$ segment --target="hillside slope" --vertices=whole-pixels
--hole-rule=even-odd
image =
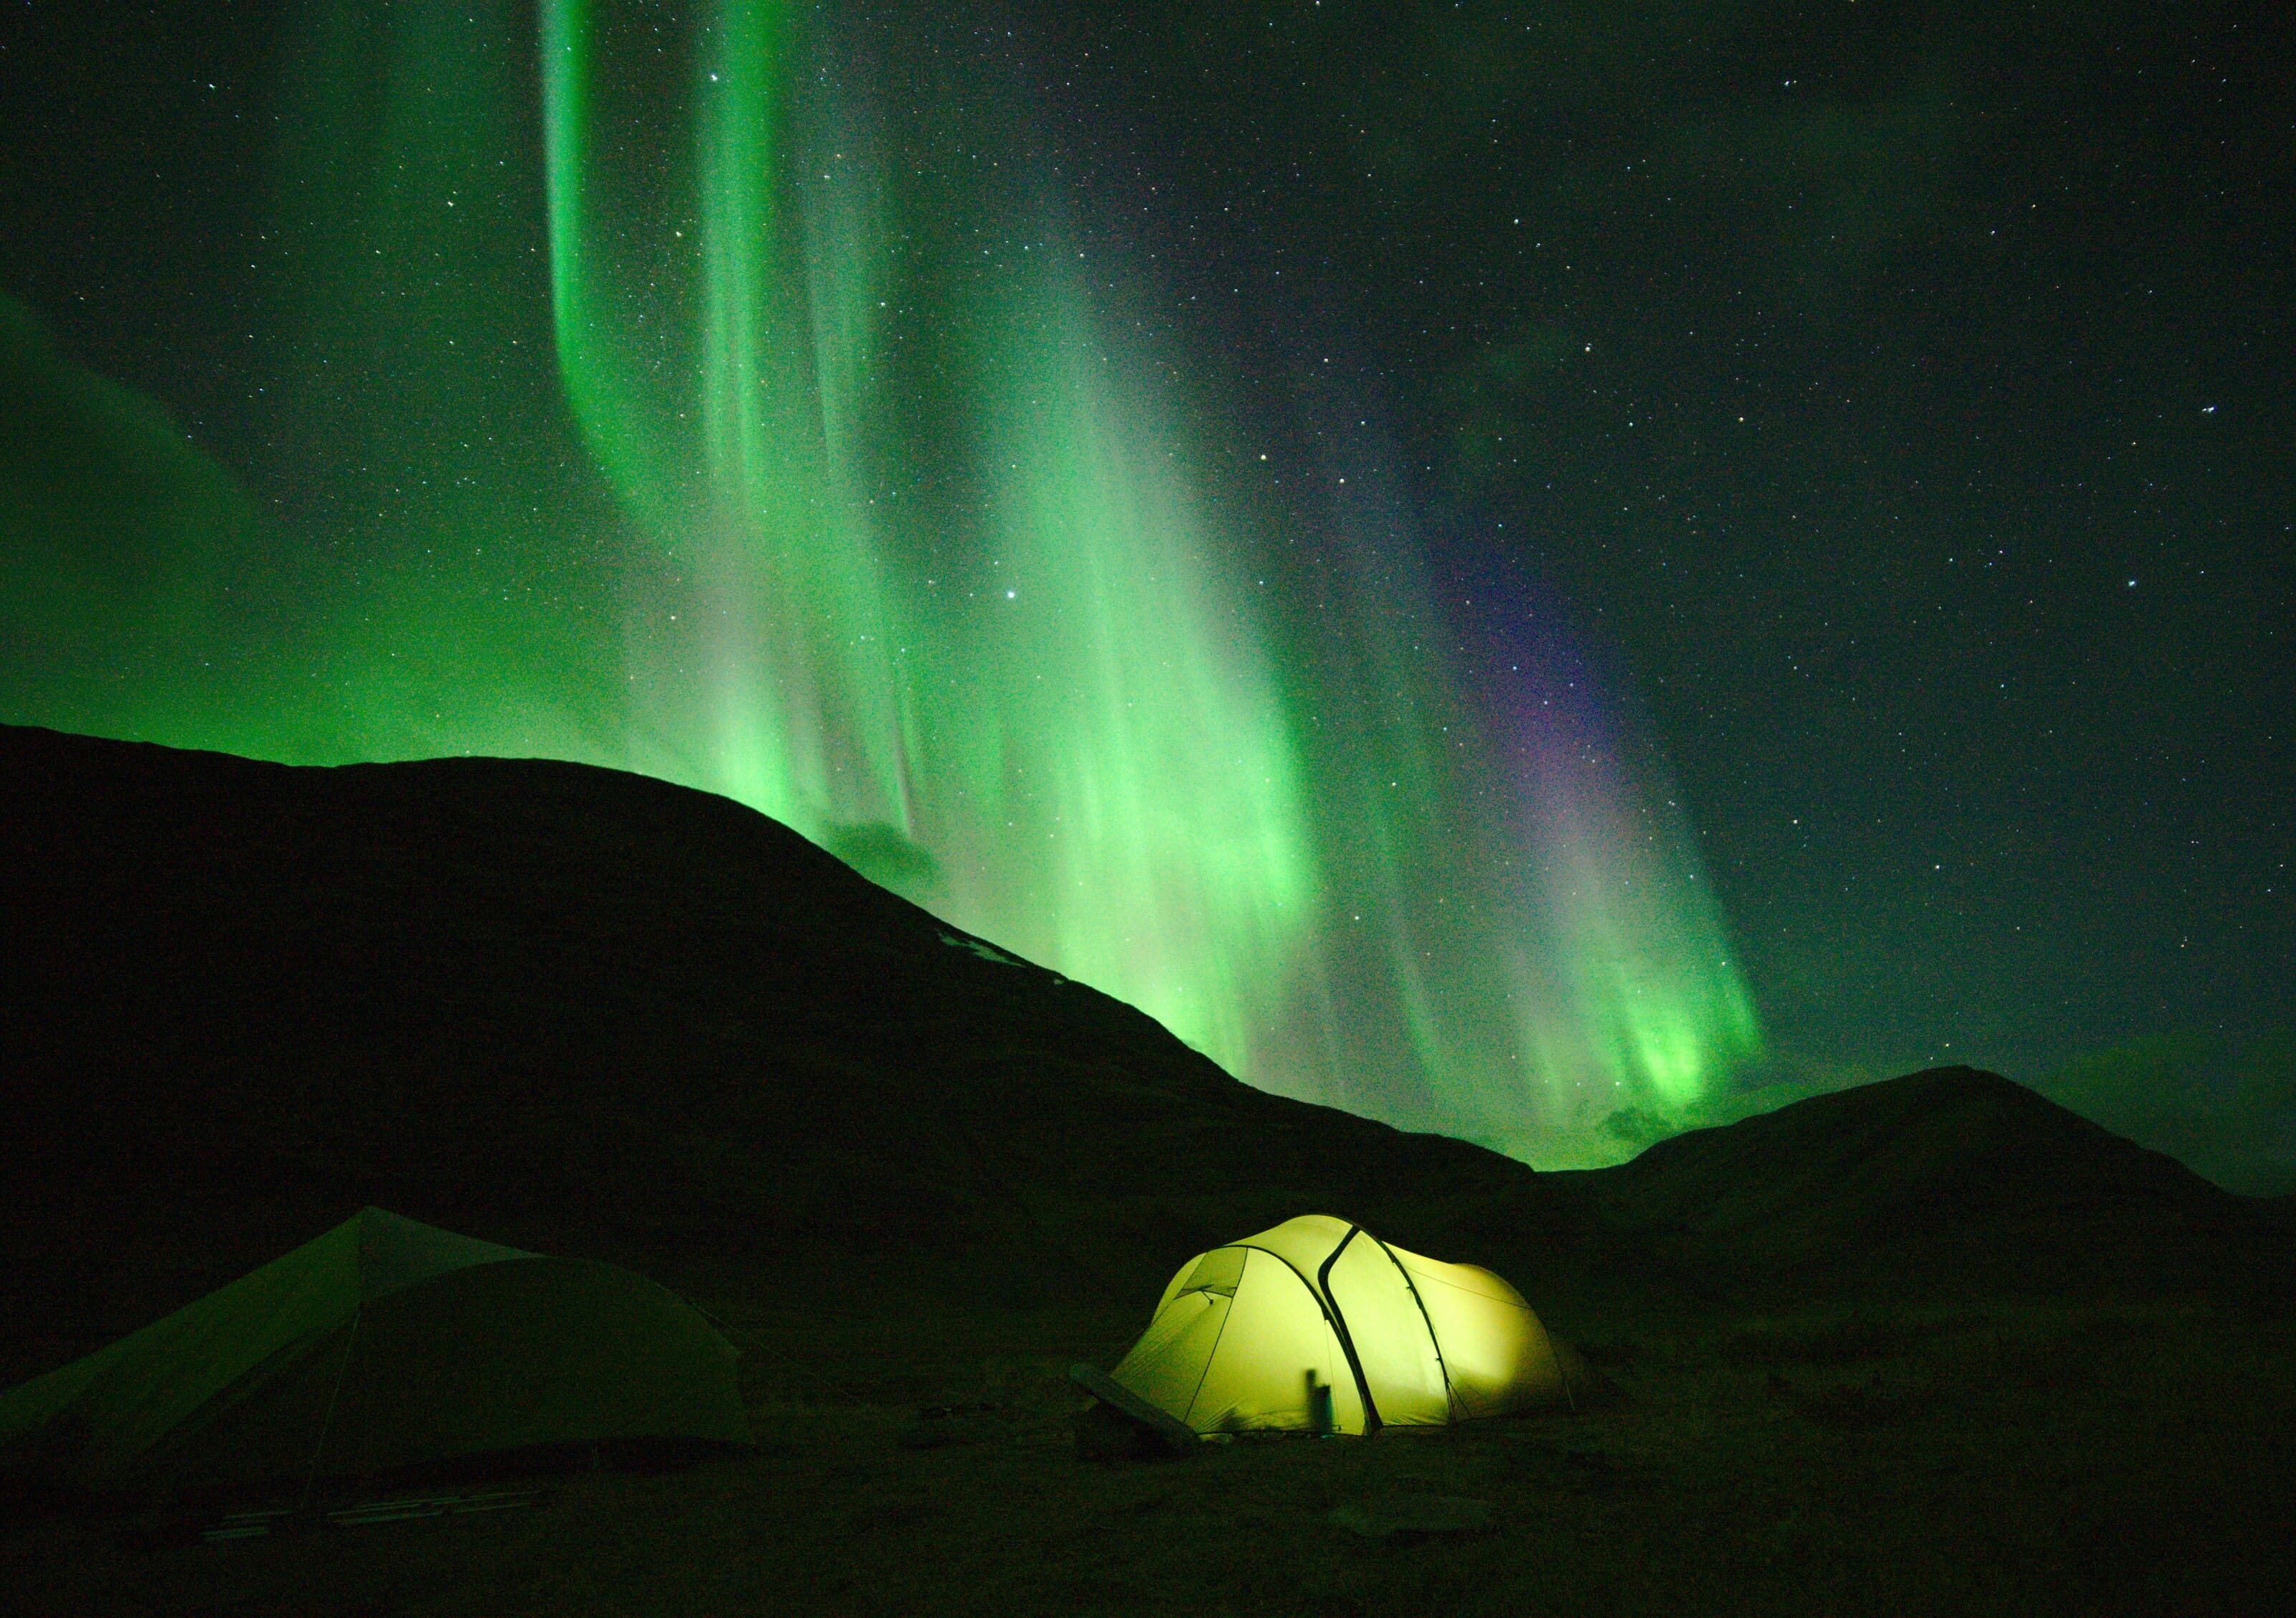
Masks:
[[[2286,1208],[2244,1202],[1995,1075],[1939,1069],[1664,1141],[1618,1170],[1547,1175],[1474,1146],[1266,1095],[1240,1083],[1132,1007],[996,950],[867,882],[785,827],[727,801],[632,775],[562,763],[478,759],[313,769],[0,727],[0,922],[12,943],[0,999],[6,1031],[0,1232],[14,1267],[0,1289],[1,1382],[131,1328],[372,1203],[499,1241],[630,1261],[666,1278],[861,1295],[888,1271],[1017,1299],[1099,1292],[1150,1301],[1171,1267],[1201,1248],[1306,1211],[1341,1213],[1422,1252],[1495,1265],[1538,1298],[1708,1300],[1741,1289],[2188,1281],[2267,1272],[2288,1250]]]
[[[266,1257],[371,1201],[417,1218],[562,1250],[790,1260],[797,1252],[981,1254],[1057,1286],[1062,1262],[1167,1264],[1230,1234],[1234,1222],[1324,1206],[1409,1222],[1401,1202],[1531,1193],[1531,1170],[1492,1153],[1253,1091],[1128,1006],[993,949],[869,883],[781,825],[727,801],[644,777],[565,763],[475,759],[310,769],[11,727],[0,731],[0,819],[10,846],[0,904],[13,957],[0,998],[9,1035],[3,1175],[43,1195],[4,1199],[6,1245],[26,1261],[0,1318],[73,1308],[119,1253],[168,1250],[183,1277],[125,1286],[143,1305],[213,1280],[217,1265]]]
[[[1572,1179],[1614,1239],[1652,1244],[1706,1274],[1806,1284],[1821,1278],[2025,1286],[2109,1280],[2149,1286],[2210,1284],[2208,1267],[2254,1268],[2235,1252],[2244,1232],[2268,1244],[2276,1226],[2272,1205],[2231,1195],[2169,1157],[2130,1143],[1999,1074],[1949,1066],[1807,1099],[1771,1112],[1658,1142],[1626,1165]]]

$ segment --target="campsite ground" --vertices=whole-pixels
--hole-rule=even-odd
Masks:
[[[1551,1300],[1547,1313],[1615,1378],[1624,1397],[1611,1408],[1376,1440],[1239,1441],[1169,1461],[1108,1463],[1080,1458],[1067,1418],[1084,1402],[1060,1378],[1074,1359],[1110,1364],[1140,1326],[1143,1300],[980,1310],[941,1300],[900,1309],[722,1290],[708,1300],[740,1342],[759,1451],[655,1476],[600,1472],[553,1480],[542,1507],[207,1544],[111,1519],[18,1519],[0,1540],[12,1606],[35,1613],[633,1614],[1023,1612],[1110,1614],[2284,1612],[2296,1541],[2296,1323],[2284,1308],[2196,1301],[1949,1301],[1700,1316]],[[1429,1497],[1488,1501],[1491,1525],[1478,1534],[1367,1537],[1332,1520]]]

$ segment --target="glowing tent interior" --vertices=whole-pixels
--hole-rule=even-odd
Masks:
[[[1526,1302],[1503,1278],[1479,1267],[1438,1261],[1388,1244],[1361,1228],[1326,1215],[1308,1215],[1201,1254],[1184,1265],[1167,1287],[1148,1329],[1111,1374],[1112,1382],[1197,1432],[1289,1431],[1366,1433],[1385,1426],[1423,1426],[1514,1413],[1570,1401],[1588,1374],[1568,1346],[1551,1337]]]
[[[613,1265],[547,1257],[466,1237],[369,1207],[332,1230],[106,1348],[0,1394],[0,1470],[110,1491],[197,1490],[288,1478],[373,1476],[440,1463],[577,1446],[678,1447],[751,1442],[735,1387],[733,1349],[690,1304],[655,1283]]]

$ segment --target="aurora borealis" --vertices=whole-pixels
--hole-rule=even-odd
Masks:
[[[1653,17],[1293,4],[1210,18],[1157,6],[949,16],[923,6],[295,0],[242,18],[165,11],[108,60],[58,15],[12,57],[44,52],[15,188],[5,364],[19,421],[1,465],[7,719],[314,763],[472,752],[561,756],[657,774],[753,804],[967,930],[1138,1005],[1250,1082],[1562,1165],[1607,1161],[1763,1083],[1820,1083],[1964,1055],[2037,1075],[2080,1052],[2184,1029],[2245,1039],[2285,984],[2284,809],[2189,836],[2195,772],[2259,804],[2286,771],[2266,695],[2287,671],[2269,515],[2254,453],[2238,364],[2156,303],[2122,324],[2150,336],[2091,365],[2063,314],[2010,313],[2079,280],[2074,248],[1998,245],[2068,195],[2095,150],[2152,175],[2110,98],[2068,114],[2063,187],[1995,206],[2029,157],[1992,153],[1981,119],[2037,103],[1959,23],[1800,21],[1720,4]],[[2218,240],[2125,207],[2141,282],[2199,299],[2164,242]],[[2168,964],[2211,914],[2238,914],[2239,965]],[[2120,635],[2175,676],[2169,709],[2098,645]],[[2119,890],[2118,804],[2144,802],[2151,853]],[[2170,616],[2124,625],[2136,576]],[[2190,872],[2209,838],[2235,876]]]
[[[1103,273],[1065,216],[1054,165],[1027,141],[1032,110],[1002,63],[980,63],[963,100],[905,64],[920,45],[766,4],[727,4],[691,43],[689,117],[665,128],[651,97],[623,116],[660,141],[660,168],[619,176],[596,156],[619,91],[610,7],[545,5],[542,53],[557,359],[584,442],[678,583],[651,607],[693,628],[638,679],[636,721],[680,776],[754,804],[1003,946],[1133,1001],[1240,1073],[1267,1087],[1538,1150],[1634,1108],[1675,1109],[1759,1047],[1754,1020],[1678,827],[1604,761],[1603,715],[1591,702],[1478,712],[1432,645],[1447,637],[1407,556],[1379,567],[1365,530],[1409,531],[1404,512],[1352,501],[1305,536],[1242,506],[1192,378],[1122,317],[1144,292]]]

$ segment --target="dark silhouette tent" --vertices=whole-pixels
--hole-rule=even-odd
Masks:
[[[733,1347],[687,1302],[653,1282],[610,1264],[546,1257],[479,1241],[369,1207],[344,1224],[109,1347],[0,1394],[0,1470],[109,1491],[193,1490],[291,1478],[367,1477],[509,1454],[629,1444],[676,1447],[751,1442],[735,1388]]]

